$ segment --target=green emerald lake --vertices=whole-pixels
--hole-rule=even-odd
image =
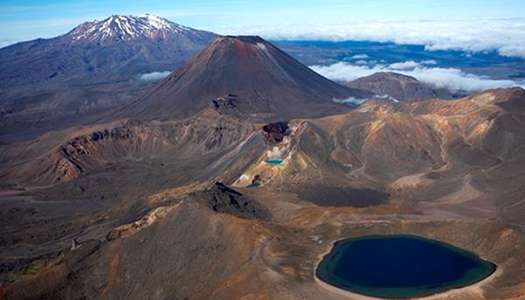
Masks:
[[[277,166],[282,164],[283,162],[283,160],[281,159],[269,159],[264,161],[266,162],[266,163],[273,166]]]

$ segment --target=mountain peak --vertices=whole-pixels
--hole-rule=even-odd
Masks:
[[[253,64],[252,68],[256,69],[260,67],[257,63],[265,60],[265,58],[270,58],[276,55],[281,55],[280,51],[270,43],[258,36],[220,36],[211,43],[206,51],[204,51],[203,56],[208,56],[215,61],[220,60],[225,60],[229,61],[233,60],[238,61],[247,59],[247,61],[242,64]],[[271,59],[269,63],[275,64],[277,60]],[[204,62],[208,60],[208,58],[204,58]]]
[[[48,87],[52,84],[62,85],[64,80],[86,83],[90,82],[137,79],[139,74],[176,69],[216,38],[216,34],[183,26],[157,16],[147,14],[143,16],[112,15],[104,19],[82,23],[67,33],[48,39],[41,39],[24,42],[2,49],[0,64],[0,88],[26,85]]]
[[[272,44],[256,36],[222,36],[217,38],[184,66],[173,73],[148,94],[119,112],[120,116],[145,119],[174,119],[187,117],[209,108],[215,109],[221,113],[240,115],[258,120],[279,120],[291,118],[324,115],[349,108],[333,102],[334,99],[344,99],[351,97],[361,98],[371,94],[341,86],[323,77],[299,62]]]
[[[113,15],[101,21],[96,21],[86,22],[73,29],[69,34],[73,41],[96,41],[119,40],[125,41],[139,39],[162,39],[173,33],[183,33],[189,31],[189,28],[180,25],[163,18],[149,14],[141,17],[120,15]]]
[[[217,39],[222,41],[227,40],[235,40],[240,41],[246,43],[250,43],[254,44],[259,43],[267,43],[266,41],[259,36],[243,35],[236,36],[230,35],[228,35]]]

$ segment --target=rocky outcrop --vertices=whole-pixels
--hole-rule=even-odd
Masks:
[[[282,142],[285,136],[289,135],[289,127],[287,122],[285,122],[281,121],[281,122],[270,123],[262,127],[263,133],[264,131],[266,141],[269,145],[273,145],[278,144]]]
[[[212,102],[214,109],[222,113],[227,113],[237,109],[238,96],[234,94],[228,94],[228,95],[215,98]]]
[[[216,182],[209,190],[202,192],[196,194],[197,198],[202,203],[211,209],[216,212],[231,214],[243,218],[256,219],[260,219],[264,220],[269,219],[270,216],[267,210],[254,200],[231,188],[220,182]]]

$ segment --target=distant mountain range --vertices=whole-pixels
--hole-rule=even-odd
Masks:
[[[0,90],[23,85],[49,85],[67,83],[101,82],[130,79],[141,73],[160,71],[173,70],[206,45],[216,36],[214,33],[192,29],[152,15],[142,17],[128,16],[112,16],[100,21],[85,22],[66,34],[50,39],[39,39],[20,43],[0,49]]]

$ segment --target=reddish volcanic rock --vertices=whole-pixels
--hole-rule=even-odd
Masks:
[[[266,141],[270,144],[277,144],[283,141],[284,137],[289,134],[288,133],[289,125],[285,122],[274,122],[276,123],[271,123],[266,125],[262,128],[265,134]]]

